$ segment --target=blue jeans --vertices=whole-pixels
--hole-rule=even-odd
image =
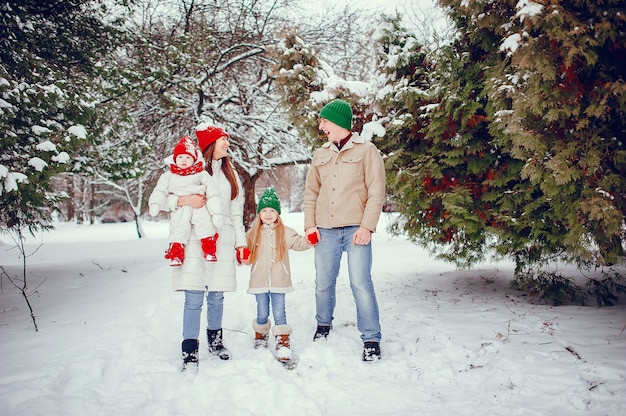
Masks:
[[[336,284],[343,252],[347,252],[348,271],[351,288],[356,305],[357,319],[357,326],[363,341],[381,341],[381,330],[379,320],[379,311],[371,275],[372,257],[371,241],[368,245],[356,245],[352,243],[353,237],[359,226],[349,226],[336,228],[319,228],[321,240],[315,247],[316,284],[315,288],[316,300],[316,316],[317,324],[329,326],[332,324],[334,310],[336,303]]]
[[[270,300],[275,323],[275,325],[287,325],[285,307],[285,293],[272,293],[268,292],[260,294],[256,294],[257,312],[257,317],[256,319],[258,324],[263,325],[267,323],[268,321],[270,310]]]
[[[205,291],[195,290],[184,290],[185,298],[183,316],[183,339],[199,339],[201,315],[205,295]],[[207,325],[210,330],[222,329],[223,304],[224,296],[223,292],[214,292],[210,291],[206,292],[207,312]]]

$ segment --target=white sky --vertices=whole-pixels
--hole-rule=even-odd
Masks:
[[[351,5],[359,9],[370,10],[374,11],[379,10],[388,14],[393,14],[397,9],[405,19],[405,24],[409,30],[414,30],[418,35],[429,36],[433,30],[442,31],[445,29],[447,22],[443,13],[437,6],[437,0],[319,0],[321,1],[311,2],[304,1],[304,6],[309,5],[313,10],[318,10],[326,8],[331,9],[340,10],[346,5]],[[431,30],[424,26],[431,26]]]

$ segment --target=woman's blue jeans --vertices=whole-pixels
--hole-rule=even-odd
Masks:
[[[257,312],[257,323],[264,326],[268,321],[270,310],[270,300],[275,323],[275,325],[285,325],[287,324],[285,308],[285,293],[275,293],[265,292],[267,293],[256,294]]]
[[[205,294],[206,292],[207,312],[207,327],[211,330],[217,330],[222,328],[223,306],[224,295],[223,292],[218,292],[194,290],[184,290],[185,296],[183,319],[183,339],[199,339],[201,315]]]
[[[336,283],[339,273],[341,259],[344,251],[347,252],[347,260],[350,285],[356,305],[357,321],[357,326],[363,341],[381,341],[381,331],[379,319],[379,310],[371,276],[372,256],[371,242],[366,245],[356,245],[352,243],[353,237],[359,226],[349,226],[336,228],[318,228],[321,239],[315,247],[315,257],[316,279],[315,291],[316,297],[316,316],[317,324],[329,326],[332,324],[334,310],[336,303]]]

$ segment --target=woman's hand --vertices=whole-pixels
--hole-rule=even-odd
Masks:
[[[206,196],[201,194],[194,194],[192,195],[179,196],[177,203],[177,206],[190,206],[197,209],[201,208],[205,205],[206,201]]]
[[[250,263],[250,251],[247,247],[243,246],[236,248],[236,256],[237,262],[240,266],[242,264],[249,265]]]

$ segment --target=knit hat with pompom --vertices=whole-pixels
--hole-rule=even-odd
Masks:
[[[260,198],[258,204],[257,209],[257,213],[261,211],[262,209],[267,208],[271,208],[275,209],[280,216],[281,210],[280,201],[274,189],[271,187],[266,189]]]
[[[200,123],[196,128],[196,134],[201,152],[204,153],[209,146],[220,138],[224,136],[229,137],[223,128],[217,126],[206,123]]]
[[[188,136],[183,136],[175,146],[173,153],[174,163],[177,157],[182,154],[187,154],[193,158],[194,163],[197,161],[198,157],[197,149],[195,144],[192,138]]]

